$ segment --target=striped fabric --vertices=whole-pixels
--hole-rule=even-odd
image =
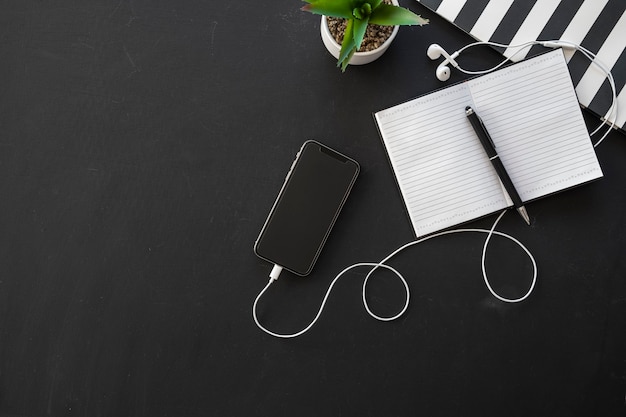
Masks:
[[[623,130],[626,123],[626,56],[626,0],[417,0],[479,40],[513,45],[534,40],[566,40],[583,46],[597,54],[599,59],[610,68],[615,79],[618,97],[618,112],[617,125]],[[593,65],[580,52],[564,51],[568,60],[568,65],[580,104],[601,117],[607,113],[611,104],[610,86],[603,72]],[[512,59],[516,61],[535,55],[546,48],[534,46],[514,55]],[[509,58],[517,49],[508,48],[500,51]]]

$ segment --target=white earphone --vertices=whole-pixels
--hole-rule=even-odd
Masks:
[[[428,47],[427,53],[428,57],[432,60],[437,60],[443,55],[445,58],[443,62],[437,67],[436,72],[436,77],[441,81],[447,81],[450,77],[450,69],[447,65],[448,63],[458,69],[458,63],[454,59],[459,55],[459,51],[454,52],[452,55],[448,54],[439,44],[433,44]]]
[[[590,135],[596,134],[603,126],[607,125],[608,129],[605,133],[593,146],[599,145],[613,128],[617,117],[617,97],[614,79],[608,67],[598,60],[595,54],[584,47],[565,40],[549,40],[545,41],[531,41],[515,45],[509,45],[492,42],[475,42],[467,45],[451,54],[447,53],[439,44],[431,44],[427,51],[428,57],[432,60],[436,60],[443,56],[446,58],[439,64],[436,70],[436,76],[439,81],[447,81],[450,77],[450,68],[447,64],[451,65],[463,73],[471,75],[478,75],[485,74],[500,68],[510,61],[516,55],[527,49],[534,45],[540,45],[550,48],[561,48],[573,50],[577,50],[590,60],[592,64],[596,66],[605,73],[611,87],[612,93],[612,103],[603,121]],[[494,67],[483,70],[471,71],[463,69],[455,60],[462,52],[469,48],[480,45],[485,45],[503,48],[512,48],[517,49],[517,51]]]

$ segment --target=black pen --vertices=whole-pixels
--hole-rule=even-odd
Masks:
[[[482,121],[469,105],[466,108],[466,114],[483,147],[494,167],[501,181],[510,197],[513,202],[515,208],[528,225],[530,225],[530,219],[521,199],[514,186],[501,161],[491,138]]]

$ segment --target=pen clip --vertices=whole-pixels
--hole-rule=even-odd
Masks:
[[[491,137],[482,120],[477,114],[476,116],[487,138],[491,144],[495,151],[496,147]]]
[[[481,117],[474,111],[472,107],[468,106],[466,108],[466,115],[469,117],[475,117],[476,119],[479,123],[482,131],[485,135],[486,137],[489,141],[494,150],[496,149],[495,145],[488,131],[485,126]]]

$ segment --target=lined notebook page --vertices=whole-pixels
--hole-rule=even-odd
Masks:
[[[501,159],[523,201],[529,201],[601,177],[602,173],[582,116],[563,54],[559,49],[468,82],[476,110],[481,117],[495,144]]]
[[[377,113],[375,117],[410,218],[417,237],[488,214],[509,205],[506,200],[498,178],[479,141],[465,115],[465,108],[471,101],[467,84],[461,84],[419,98]]]
[[[489,214],[512,205],[465,114],[465,107],[470,104],[482,118],[495,143],[503,163],[523,200],[527,201],[601,177],[601,171],[581,114],[562,51],[556,50],[458,85],[446,88],[379,112],[374,115],[416,235],[421,236]]]

